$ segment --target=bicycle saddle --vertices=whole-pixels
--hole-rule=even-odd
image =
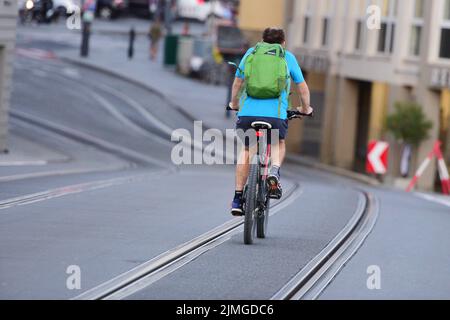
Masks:
[[[269,123],[262,121],[256,121],[251,124],[251,126],[256,130],[261,130],[272,129],[272,125]]]

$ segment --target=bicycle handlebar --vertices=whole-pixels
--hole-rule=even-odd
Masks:
[[[287,111],[288,119],[291,120],[297,118],[308,117],[313,118],[314,116],[314,112],[312,112],[309,114],[303,113],[299,111],[289,110]]]
[[[300,112],[301,111],[287,110],[288,120],[292,120],[298,118],[306,117],[310,117],[313,118],[314,116],[314,112],[307,114]],[[226,110],[231,111],[237,112],[240,110],[233,109],[229,106],[227,106]]]

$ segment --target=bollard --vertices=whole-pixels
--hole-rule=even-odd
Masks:
[[[80,53],[81,57],[87,57],[89,53],[89,45],[90,31],[90,27],[91,23],[89,22],[83,22],[82,38],[81,51]]]
[[[136,34],[135,31],[134,27],[133,26],[130,30],[129,35],[129,41],[128,54],[128,58],[130,61],[133,57],[134,53],[134,43]]]

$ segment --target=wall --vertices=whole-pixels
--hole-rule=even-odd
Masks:
[[[284,27],[285,4],[285,0],[241,0],[239,10],[239,27],[245,30],[254,31],[264,30],[265,28],[270,26],[275,27]]]

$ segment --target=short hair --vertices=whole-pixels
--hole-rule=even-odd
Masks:
[[[266,28],[263,33],[263,41],[267,43],[274,44],[282,44],[285,40],[285,34],[283,29],[275,28]]]

